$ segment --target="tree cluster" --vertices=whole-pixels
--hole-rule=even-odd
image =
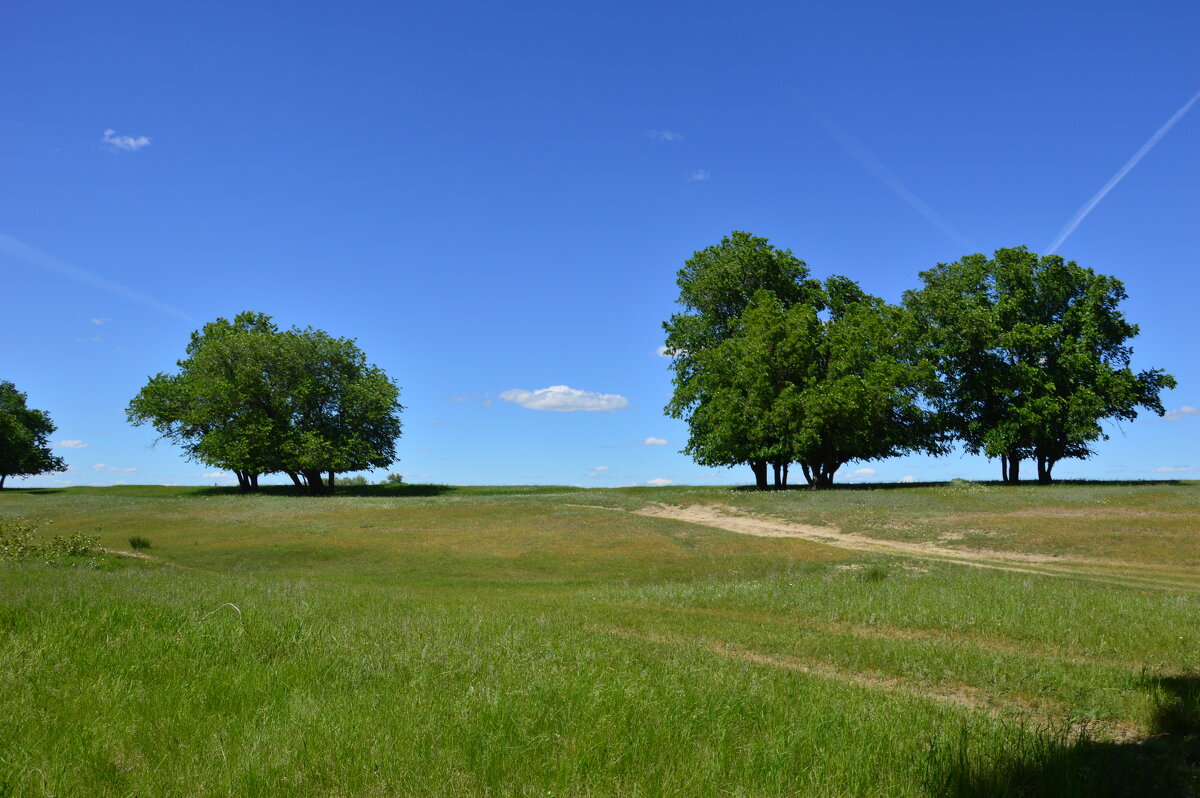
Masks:
[[[1132,372],[1128,340],[1138,333],[1117,308],[1126,295],[1120,282],[1054,256],[1040,258],[1022,248],[998,250],[993,258],[976,254],[922,273],[923,289],[907,292],[901,305],[890,305],[844,276],[817,282],[797,257],[745,232],[734,232],[719,244],[695,253],[678,273],[681,311],[664,323],[674,374],[674,392],[665,412],[690,424],[686,452],[704,466],[750,465],[758,488],[767,488],[770,468],[776,488],[787,485],[789,464],[799,463],[806,481],[813,487],[828,487],[842,464],[918,452],[943,455],[957,439],[970,452],[1000,458],[1004,480],[1017,482],[1021,460],[1035,459],[1040,481],[1049,482],[1056,461],[1091,456],[1091,443],[1105,437],[1100,420],[1134,418],[1138,406],[1163,414],[1159,392],[1175,384],[1162,370]]]
[[[286,473],[303,493],[318,495],[333,492],[335,474],[387,466],[395,460],[395,441],[401,432],[399,390],[383,371],[369,363],[352,340],[336,338],[313,328],[280,330],[266,314],[243,312],[230,321],[221,317],[193,333],[177,374],[160,373],[151,378],[127,407],[127,420],[136,425],[149,424],[164,438],[180,446],[190,459],[235,473],[242,490],[256,491],[261,474]]]

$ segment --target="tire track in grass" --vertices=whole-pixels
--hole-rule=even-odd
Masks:
[[[791,671],[839,682],[851,686],[887,693],[905,695],[984,714],[996,719],[1008,721],[1030,721],[1043,726],[1065,727],[1074,730],[1086,729],[1100,738],[1120,742],[1144,739],[1147,732],[1139,726],[1116,720],[1076,720],[1064,705],[1043,698],[1036,705],[1012,696],[1000,697],[966,684],[941,687],[914,682],[876,672],[862,672],[838,667],[827,662],[802,658],[791,655],[768,654],[740,646],[704,638],[688,638],[616,627],[596,629],[623,638],[665,646],[694,648],[727,658]]]

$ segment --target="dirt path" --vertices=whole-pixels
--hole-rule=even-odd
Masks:
[[[1117,561],[1053,556],[1038,554],[948,547],[931,542],[914,542],[877,539],[840,531],[837,527],[812,525],[746,515],[724,505],[703,505],[677,506],[653,503],[635,512],[641,515],[687,522],[752,536],[779,538],[795,538],[851,550],[892,554],[946,561],[977,567],[1027,573],[1080,576],[1123,585],[1152,586],[1197,587],[1193,582],[1174,582],[1159,575],[1145,576],[1130,574],[1115,575],[1091,572],[1089,568],[1136,568],[1134,564]]]

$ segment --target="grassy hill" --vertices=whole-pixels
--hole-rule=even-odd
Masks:
[[[401,486],[359,488],[333,499],[236,495],[222,489],[146,487],[4,490],[0,513],[40,524],[40,535],[96,534],[107,553],[3,561],[0,574],[0,794],[182,795],[225,794],[442,795],[1191,795],[1197,788],[1200,740],[1200,485],[1193,483],[1093,483],[1021,488],[960,482],[781,493],[691,487],[579,491],[572,488]],[[692,508],[809,535],[760,537],[668,517]],[[132,552],[135,536],[151,545]]]

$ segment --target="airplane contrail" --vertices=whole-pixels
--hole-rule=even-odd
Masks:
[[[1117,172],[1072,218],[1063,228],[1045,253],[1052,255],[1102,200],[1178,122],[1200,98],[1200,92],[1197,93],[1163,124]]]
[[[973,248],[971,243],[931,207],[912,192],[900,181],[898,177],[855,139],[836,125],[810,104],[805,103],[809,111],[821,124],[829,135],[836,141],[868,171],[901,199],[954,241],[969,249]]]
[[[137,303],[177,317],[194,324],[195,320],[182,310],[142,293],[52,257],[10,235],[0,233],[0,254],[6,254],[47,271],[54,272]]]

